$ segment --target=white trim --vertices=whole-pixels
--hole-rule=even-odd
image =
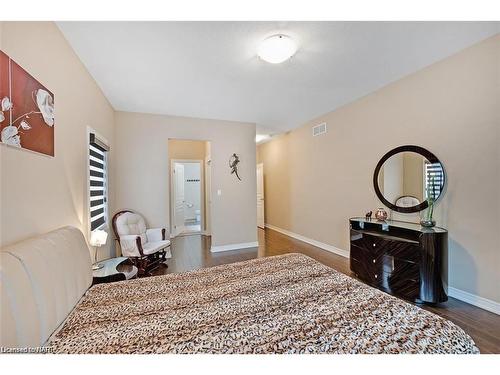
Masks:
[[[448,296],[455,298],[483,309],[496,314],[500,316],[500,303],[492,300],[487,299],[459,289],[452,287],[448,287]]]
[[[216,246],[211,246],[210,252],[219,252],[235,250],[249,248],[258,247],[259,245],[257,241],[254,242],[240,243],[226,245]]]
[[[287,230],[265,223],[265,227],[286,235],[293,238],[320,248],[327,251],[331,252],[344,257],[349,258],[349,251],[344,250],[325,243],[320,242],[303,236]]]

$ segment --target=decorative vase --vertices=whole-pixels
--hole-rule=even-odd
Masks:
[[[425,216],[420,221],[420,225],[424,227],[434,227],[436,224],[435,220],[433,220],[434,198],[429,198],[427,199],[428,207]]]
[[[376,212],[375,213],[375,218],[380,221],[385,221],[387,219],[388,215],[387,211],[386,211],[382,208],[378,208]]]
[[[422,219],[420,222],[420,225],[424,227],[434,227],[436,224],[437,223],[433,220]]]

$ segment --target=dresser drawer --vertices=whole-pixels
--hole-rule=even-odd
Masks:
[[[363,264],[366,271],[375,274],[381,274],[382,272],[388,274],[399,273],[404,274],[406,278],[418,280],[419,278],[420,268],[418,263],[408,261],[385,254],[378,254],[378,256],[371,252],[353,245],[351,248],[351,258]]]
[[[353,272],[362,280],[373,286],[379,286],[380,282],[380,277],[381,273],[377,273],[373,271],[373,270],[368,263],[363,262],[351,257],[350,260],[350,268],[352,272]]]
[[[420,247],[418,242],[409,240],[389,237],[383,237],[379,235],[371,234],[354,230],[351,230],[351,245],[356,246],[369,252],[376,258],[386,254],[395,257],[408,261],[418,263],[420,258]]]
[[[382,289],[392,294],[411,300],[417,300],[419,296],[420,292],[420,284],[419,277],[413,273],[409,274],[398,272],[387,273],[383,272],[380,277],[380,281],[377,285]]]
[[[419,300],[420,288],[420,282],[418,276],[415,278],[407,278],[407,276],[396,272],[389,273],[385,272],[375,272],[369,267],[353,258],[350,261],[351,270],[363,281],[370,285],[378,288],[388,293],[413,301]],[[411,275],[415,275],[413,271]]]
[[[392,280],[407,280],[419,283],[419,264],[413,262],[407,261],[385,254],[376,254],[352,244],[350,257],[351,261],[351,270],[357,274],[362,279],[374,285],[384,285],[388,287],[393,284]]]

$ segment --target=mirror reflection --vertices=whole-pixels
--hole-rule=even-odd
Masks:
[[[444,174],[442,166],[439,162],[432,163],[419,153],[405,151],[393,155],[387,159],[379,170],[378,179],[378,186],[381,193],[387,201],[398,207],[413,207],[417,206],[426,200],[429,196],[436,200],[441,193],[444,183]]]

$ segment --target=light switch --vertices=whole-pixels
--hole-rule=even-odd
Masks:
[[[221,189],[218,189],[217,191],[217,195],[220,196],[222,195],[222,193]]]

